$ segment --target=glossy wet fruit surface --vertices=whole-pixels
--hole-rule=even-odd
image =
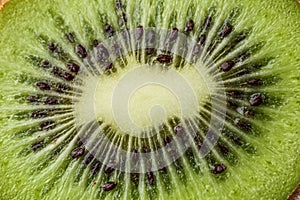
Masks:
[[[0,173],[5,181],[0,183],[1,199],[54,199],[221,199],[285,199],[299,181],[299,95],[300,73],[298,56],[300,39],[300,25],[296,17],[300,12],[296,5],[291,5],[284,2],[236,1],[206,2],[202,1],[119,1],[34,2],[20,1],[11,2],[1,13],[0,74],[2,92],[0,98],[1,112],[0,162],[1,168]]]

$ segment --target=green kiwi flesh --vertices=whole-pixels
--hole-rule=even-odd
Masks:
[[[300,58],[300,23],[299,19],[300,9],[296,1],[211,1],[193,0],[189,1],[111,0],[106,1],[76,0],[71,2],[57,1],[48,2],[11,0],[0,12],[0,107],[1,134],[0,139],[0,199],[286,199],[300,181]],[[155,170],[146,169],[128,172],[120,167],[120,162],[109,161],[115,152],[99,150],[101,138],[93,139],[92,134],[100,127],[112,143],[129,152],[150,152],[166,145],[182,129],[192,128],[197,134],[190,138],[193,142],[185,152],[168,165]],[[132,112],[132,120],[141,127],[151,126],[155,130],[132,128],[120,117],[121,124],[114,122],[115,116],[111,113],[112,91],[127,77],[135,80],[159,77],[181,94],[190,94],[184,87],[172,82],[177,76],[173,72],[186,80],[197,99],[197,110],[194,114],[192,98],[183,98],[187,106],[183,112],[187,114],[180,118],[179,107],[171,92],[154,85],[141,88],[138,93],[133,95],[128,109]],[[101,59],[105,52],[101,45],[118,37],[136,37],[143,30],[142,38],[150,40],[147,35],[154,32],[162,44],[166,40],[176,50],[139,49],[111,60]],[[210,125],[207,121],[214,117],[222,122],[219,138],[209,153],[202,158],[197,148],[201,149]],[[195,42],[190,54],[182,53],[177,41],[184,38]],[[165,114],[158,109],[153,118],[158,119],[157,123],[147,118],[147,111],[158,103],[165,108]],[[157,139],[139,138],[141,133],[158,135]],[[134,46],[123,38],[119,45],[123,47]],[[98,154],[105,155],[105,165],[95,158]],[[215,116],[214,109],[220,112],[226,110],[224,117]],[[90,120],[90,108],[94,108],[95,121]],[[212,92],[211,87],[223,90],[221,94]],[[161,124],[160,115],[166,115],[167,120]],[[215,108],[211,103],[212,99],[219,100]],[[198,58],[195,52],[197,47],[201,50]],[[170,157],[163,154],[162,159],[168,161]],[[118,101],[116,106],[121,105],[122,101]],[[148,160],[155,163],[155,159]]]

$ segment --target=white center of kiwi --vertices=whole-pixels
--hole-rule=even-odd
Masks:
[[[194,65],[188,65],[181,69],[175,70],[159,64],[150,65],[143,65],[135,61],[136,59],[129,56],[127,67],[123,68],[117,66],[118,71],[109,75],[105,75],[95,78],[89,79],[84,87],[83,101],[80,101],[78,105],[78,116],[82,117],[85,116],[91,120],[90,116],[94,116],[97,120],[108,124],[121,134],[129,134],[138,137],[149,137],[149,130],[159,130],[160,125],[166,123],[168,119],[175,117],[182,119],[188,119],[193,118],[199,114],[201,106],[210,101],[210,93],[208,85],[209,81],[204,79],[202,74],[196,68]],[[94,109],[86,107],[91,107],[92,104]]]

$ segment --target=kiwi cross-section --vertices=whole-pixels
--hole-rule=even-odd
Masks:
[[[300,101],[300,23],[299,18],[300,8],[296,1],[247,1],[157,0],[118,0],[30,1],[10,0],[0,12],[0,107],[1,132],[0,139],[0,199],[193,199],[286,199],[300,182]]]

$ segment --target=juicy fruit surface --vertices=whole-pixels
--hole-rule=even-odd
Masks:
[[[1,174],[0,189],[0,199],[97,199],[101,198],[114,199],[221,199],[285,199],[300,181],[300,136],[299,131],[300,101],[300,68],[299,51],[300,37],[299,6],[290,2],[258,1],[220,1],[216,2],[196,1],[140,1],[128,0],[121,3],[126,7],[119,11],[115,1],[74,1],[67,3],[56,1],[50,3],[35,1],[11,1],[0,13],[0,65],[1,105],[0,170]],[[166,172],[149,172],[140,176],[137,183],[131,180],[137,176],[115,170],[110,173],[111,169],[103,168],[96,175],[90,176],[97,171],[97,163],[85,166],[82,155],[86,153],[81,147],[77,147],[77,141],[72,131],[74,127],[73,112],[66,112],[75,108],[69,102],[69,97],[74,97],[81,88],[76,83],[76,67],[69,67],[75,80],[70,80],[72,76],[48,71],[37,67],[35,62],[29,62],[27,58],[33,56],[49,60],[59,66],[65,65],[63,58],[53,58],[51,43],[62,45],[62,49],[80,62],[80,70],[86,66],[81,59],[85,53],[78,43],[90,51],[93,40],[103,41],[113,32],[104,24],[108,23],[114,28],[114,32],[121,32],[125,24],[120,22],[122,12],[126,14],[128,30],[134,30],[139,25],[171,30],[175,27],[183,31],[189,19],[193,19],[195,25],[193,31],[188,34],[196,40],[207,17],[212,12],[212,23],[209,33],[219,33],[221,42],[209,35],[206,39],[217,43],[216,50],[231,42],[230,35],[246,31],[247,38],[237,44],[255,53],[249,57],[256,64],[262,64],[262,68],[250,73],[249,77],[261,77],[267,84],[257,90],[242,86],[238,88],[243,92],[248,88],[246,100],[253,106],[259,106],[254,110],[259,114],[247,121],[258,131],[254,133],[248,133],[244,130],[237,131],[240,121],[236,118],[226,121],[230,130],[235,130],[241,141],[224,137],[222,141],[229,145],[227,157],[218,150],[196,164],[188,159],[194,156],[185,155],[183,159],[169,167]],[[222,65],[222,60],[216,55],[214,61],[219,61],[217,70],[223,73],[222,77],[228,84],[226,89],[237,89],[237,84],[242,83],[238,77],[238,70],[228,62]],[[40,80],[67,81],[74,89],[60,95],[58,100],[50,97],[53,85],[46,84]],[[51,109],[53,105],[60,108],[53,112],[57,117],[62,110],[62,116],[53,118],[57,129],[51,129],[51,121],[43,121],[38,118],[46,113],[31,113],[39,107]],[[54,138],[49,137],[45,144],[33,142],[37,134],[41,121],[44,135],[49,136],[55,131]],[[33,94],[42,94],[40,89],[46,90],[42,99],[47,105],[39,104],[35,99],[33,104],[23,101]],[[220,32],[217,24],[222,24],[225,19],[230,18],[232,12],[238,13],[230,23],[233,27],[232,34],[228,26]],[[65,34],[71,31],[76,37],[75,47],[66,40]],[[226,51],[225,57],[234,60],[235,53]],[[261,97],[256,91],[264,94],[268,99],[263,105]],[[143,96],[133,96],[139,104]],[[159,61],[168,62],[168,57],[160,57]],[[46,35],[53,41],[40,40]],[[252,46],[263,45],[258,51]],[[79,73],[78,78],[86,77]],[[56,148],[55,144],[60,144],[60,148]],[[227,114],[231,118],[231,110]],[[214,160],[222,162],[216,164]]]

